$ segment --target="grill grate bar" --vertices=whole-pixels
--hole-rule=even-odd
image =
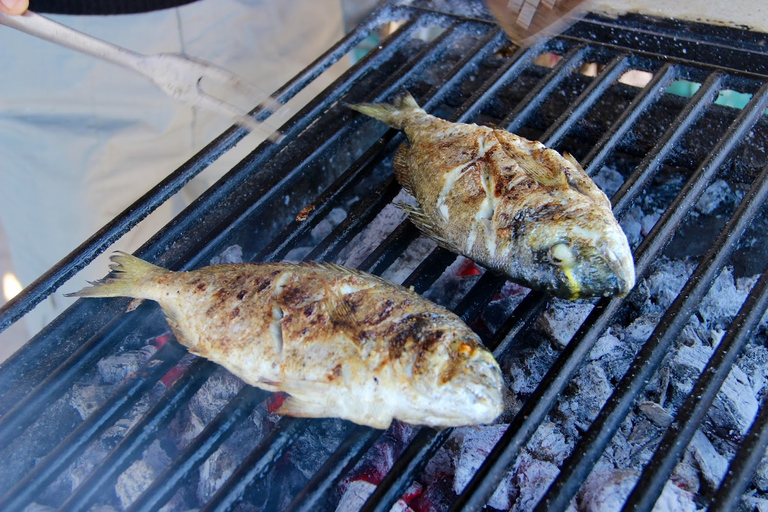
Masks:
[[[44,409],[48,407],[63,395],[79,375],[95,365],[97,361],[106,355],[114,340],[130,328],[128,321],[124,318],[117,318],[107,324],[61,366],[53,372],[31,392],[22,398],[17,398],[13,395],[7,397],[3,397],[2,406],[7,411],[0,419],[0,435],[7,444],[17,438],[27,428],[35,422]],[[155,315],[154,321],[163,322],[159,315]],[[124,309],[127,301],[121,301]]]
[[[619,54],[614,57],[599,74],[585,89],[573,103],[567,108],[541,137],[541,141],[547,141],[547,146],[555,148],[578,121],[584,117],[587,112],[605,93],[609,87],[616,83],[622,74],[629,68],[631,60],[627,55]]]
[[[218,367],[210,361],[199,359],[192,363],[185,373],[168,388],[159,401],[131,428],[123,439],[107,457],[92,472],[65,501],[60,510],[67,511],[85,510],[98,495],[102,493],[108,485],[113,484],[117,478],[154,439],[153,435],[171,420],[180,406],[185,405]]]
[[[69,435],[41,460],[37,462],[33,469],[0,499],[0,510],[21,510],[53,480],[92,440],[96,438],[119,417],[132,407],[139,396],[150,389],[159,377],[163,375],[175,365],[184,352],[176,343],[167,343],[152,357],[156,364],[151,365],[147,375],[135,375],[120,386],[114,393],[115,398],[93,412]]]
[[[645,468],[626,504],[625,509],[644,511],[651,510],[674,468],[704,417],[752,331],[762,317],[768,298],[767,287],[762,284],[755,286],[750,295],[762,297],[762,307],[758,301],[757,308],[752,300],[747,300],[713,355],[683,406],[677,412],[674,424],[670,426],[655,452],[654,456]],[[741,202],[738,209],[733,215],[731,221],[723,230],[722,238],[732,233],[734,241],[746,229],[747,225],[757,214],[768,196],[768,167],[765,167]],[[762,277],[762,282],[766,281],[765,273]],[[733,248],[736,244],[725,244]]]
[[[320,509],[323,502],[328,499],[328,495],[344,476],[375,443],[383,435],[384,431],[362,426],[358,426],[345,440],[305,486],[303,490],[298,494],[287,508],[285,512],[313,512]]]
[[[537,84],[499,124],[514,133],[520,129],[553,91],[576,69],[582,65],[587,57],[590,49],[586,46],[576,46],[568,51],[557,63],[544,79],[540,80]]]
[[[278,424],[252,452],[245,459],[205,506],[200,511],[205,512],[216,510],[229,510],[242,499],[247,489],[264,477],[275,463],[298,438],[308,425],[310,420],[298,418],[287,417],[282,419]]]
[[[159,510],[178,490],[186,477],[199,468],[211,454],[215,452],[228,438],[259,402],[263,401],[269,393],[246,384],[243,389],[231,400],[163,473],[159,476],[154,481],[128,509],[132,512],[144,511],[149,512]]]
[[[645,187],[659,169],[664,160],[674,151],[687,131],[705,112],[712,104],[716,98],[722,86],[722,75],[713,72],[706,80],[680,113],[651,152],[646,156],[633,173],[612,198],[613,207],[615,215],[619,215],[630,205],[641,189]]]
[[[754,474],[768,446],[768,403],[764,397],[761,406],[752,426],[742,442],[725,475],[724,480],[708,509],[711,512],[728,512],[734,510],[743,493]],[[762,294],[760,307],[764,312],[766,307],[765,293]],[[768,270],[762,276],[761,281],[765,281]]]
[[[536,390],[523,406],[497,444],[458,499],[451,510],[479,510],[496,489],[524,445],[530,438],[541,423],[587,355],[620,307],[622,299],[601,299],[576,334],[557,359]],[[635,253],[637,279],[643,275],[651,261],[660,254],[664,244],[657,241],[669,239],[681,221],[683,215],[695,202],[688,191],[684,189],[666,213],[682,208],[680,214],[671,222],[660,220]],[[701,167],[708,169],[710,175],[716,171],[723,156],[722,150],[735,144],[746,129],[738,119],[747,119],[753,123],[760,112],[754,97],[752,102],[732,125],[724,141],[720,143],[721,151],[714,151],[709,161],[710,165]],[[701,172],[689,181],[689,189],[696,188],[700,194],[705,184],[699,182]],[[555,488],[551,487],[549,493],[555,492]],[[561,476],[567,471],[561,470]]]
[[[413,480],[415,476],[421,472],[427,462],[448,439],[454,428],[447,428],[440,430],[425,427],[420,429],[390,470],[358,512],[389,512]]]
[[[662,66],[654,75],[650,82],[646,85],[632,101],[612,126],[594,146],[583,160],[582,164],[588,175],[592,176],[599,170],[612,152],[635,124],[661,96],[678,76],[677,67],[668,63]]]
[[[687,321],[693,308],[706,292],[719,269],[735,247],[727,241],[733,234],[724,230],[696,270],[641,350],[630,368],[588,430],[581,439],[571,456],[564,462],[559,475],[550,488],[545,501],[541,502],[539,508],[565,509],[618,429],[637,396],[644,388],[644,381],[649,378]],[[768,105],[768,84],[763,86],[732,124],[724,138],[713,151],[711,155],[690,179],[673,204],[668,208],[638,249],[640,255],[635,259],[638,270],[645,271],[650,264],[652,253],[661,250],[672,233],[668,226],[678,226],[684,215],[693,205],[731,150],[740,143]],[[735,227],[737,220],[732,220],[728,226]]]

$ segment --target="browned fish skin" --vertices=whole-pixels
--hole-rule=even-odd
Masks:
[[[73,295],[84,296],[128,296],[155,300],[161,305],[176,336],[190,351],[223,365],[251,385],[274,391],[285,391],[292,395],[278,413],[311,417],[340,417],[378,428],[386,428],[394,417],[409,423],[443,427],[492,422],[503,410],[501,371],[490,353],[482,346],[477,336],[454,314],[401,287],[363,273],[328,264],[296,265],[281,263],[218,265],[187,272],[171,272],[122,253],[113,257],[115,275]]]
[[[394,166],[397,179],[420,204],[417,208],[406,207],[414,223],[444,246],[504,274],[523,285],[569,299],[592,296],[625,295],[635,284],[634,264],[626,237],[612,213],[610,202],[570,155],[562,155],[538,142],[528,140],[505,131],[471,124],[453,123],[429,115],[407,94],[393,105],[381,104],[351,105],[354,109],[404,131],[408,139],[395,156]]]

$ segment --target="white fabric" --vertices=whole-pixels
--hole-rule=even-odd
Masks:
[[[0,220],[8,236],[14,269],[25,287],[233,123],[218,116],[186,107],[167,97],[144,78],[120,67],[88,57],[5,27],[0,27]],[[178,52],[225,67],[271,93],[342,37],[342,14],[340,0],[203,0],[182,7],[143,14],[114,16],[49,16],[59,22],[83,32],[142,53]],[[181,197],[167,203],[111,248],[132,251],[167,222],[182,205]],[[57,294],[25,318],[31,332],[35,332],[72,301]],[[107,265],[101,257],[61,291],[73,291],[86,280],[104,276]],[[189,196],[196,194],[217,176],[194,179]],[[259,140],[246,139],[249,145],[241,153],[251,150]]]

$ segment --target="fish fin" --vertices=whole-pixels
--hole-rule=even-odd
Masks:
[[[408,91],[404,91],[395,101],[396,107],[400,109],[419,109],[420,107],[416,101],[413,97]]]
[[[442,247],[452,252],[462,253],[463,251],[447,240],[441,235],[430,219],[419,206],[414,206],[402,203],[395,203],[395,205],[407,213],[409,220],[423,233],[434,240]]]
[[[562,155],[565,159],[571,163],[579,170],[583,172],[585,172],[583,168],[573,155],[566,151],[565,150],[562,154]]]
[[[362,271],[358,269],[342,266],[334,263],[326,262],[309,262],[305,264],[311,265],[335,272],[339,273],[340,276],[353,275],[358,276],[366,280],[375,282],[376,284],[390,288],[394,288],[409,293],[415,293],[410,290],[396,283],[390,281],[379,276]]]
[[[539,142],[533,142],[505,131],[498,131],[494,132],[503,150],[511,160],[515,161],[524,171],[543,187],[549,188],[568,189],[568,179],[562,168],[562,163],[557,163],[561,156],[556,151],[546,148]]]
[[[111,271],[110,275],[101,280],[90,282],[91,286],[65,295],[71,297],[123,297],[146,298],[142,295],[141,284],[147,281],[150,276],[157,277],[170,271],[118,250],[109,259],[113,262],[110,266]]]
[[[574,165],[575,171],[569,171],[568,181],[572,188],[580,193],[589,197],[596,202],[602,203],[610,208],[610,201],[605,194],[593,181],[574,157],[569,153],[563,151],[563,156],[566,160]]]
[[[389,126],[398,129],[403,129],[406,121],[406,116],[402,115],[410,111],[420,108],[414,98],[407,91],[395,100],[392,104],[382,103],[370,104],[372,103],[350,104],[345,105],[351,109],[383,122]]]
[[[414,195],[410,177],[410,169],[408,164],[409,156],[409,148],[406,142],[401,143],[396,152],[393,161],[393,168],[396,179],[406,190],[409,194]]]
[[[327,405],[305,400],[294,396],[290,396],[285,399],[283,404],[274,412],[278,414],[296,417],[316,418],[320,418],[333,416],[332,412],[327,410]]]
[[[568,184],[567,177],[563,170],[557,167],[552,167],[545,165],[533,159],[518,158],[517,162],[529,175],[541,185],[548,188],[563,189],[568,189]]]

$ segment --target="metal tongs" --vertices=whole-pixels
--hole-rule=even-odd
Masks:
[[[201,83],[220,91],[227,91],[232,94],[246,95],[248,99],[273,115],[282,105],[273,98],[239,76],[223,68],[175,53],[163,53],[152,55],[143,55],[92,37],[57,23],[43,16],[28,11],[21,15],[11,16],[0,12],[0,23],[37,37],[131,69],[145,76],[168,95],[182,102],[215,112],[229,118],[242,127],[261,133],[274,142],[282,136],[268,120],[260,122],[239,108],[202,90]]]

